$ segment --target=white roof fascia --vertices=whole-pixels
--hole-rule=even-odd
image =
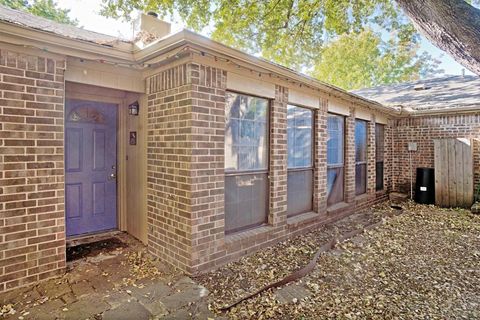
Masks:
[[[133,63],[133,56],[132,51],[133,45],[123,43],[120,47],[110,47],[83,40],[69,38],[56,34],[35,29],[28,28],[3,21],[0,21],[0,41],[12,44],[28,47],[33,47],[53,53],[72,56],[93,60],[105,59],[114,60],[111,62],[128,63]]]
[[[365,107],[373,109],[387,114],[396,115],[398,111],[390,107],[385,106],[375,101],[367,99],[282,66],[235,49],[188,30],[183,30],[179,32],[157,40],[143,49],[139,49],[133,44],[122,43],[118,46],[107,46],[83,40],[70,38],[60,35],[10,23],[5,21],[0,21],[0,37],[3,42],[41,49],[53,53],[92,60],[108,60],[109,62],[126,64],[140,69],[146,65],[158,63],[167,58],[170,51],[183,46],[190,46],[199,50],[208,51],[214,55],[219,55],[233,60],[251,68],[259,68],[271,73],[299,83]]]

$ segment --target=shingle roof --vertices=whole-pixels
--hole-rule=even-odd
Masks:
[[[51,33],[74,39],[86,41],[107,46],[112,46],[116,43],[121,42],[129,42],[127,40],[87,30],[77,27],[60,23],[44,18],[40,17],[21,11],[12,9],[2,5],[0,5],[0,21],[4,21],[10,23]]]
[[[387,106],[400,106],[409,107],[415,110],[425,110],[480,106],[480,77],[476,76],[449,76],[438,77],[412,82],[408,82],[395,85],[375,87],[353,91],[354,93],[366,98],[376,101]],[[424,90],[415,90],[415,88],[422,88],[423,86]]]

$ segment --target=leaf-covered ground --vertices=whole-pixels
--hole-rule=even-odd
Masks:
[[[404,214],[384,219],[386,213],[392,210],[387,204],[374,208],[368,212],[352,217],[284,242],[216,270],[197,279],[210,290],[212,310],[225,305],[267,284],[278,280],[306,263],[318,247],[338,233],[344,233],[368,224],[384,220],[384,224],[340,245],[337,249],[321,256],[315,270],[296,284],[308,289],[310,296],[283,305],[277,300],[278,289],[272,289],[238,305],[224,315],[229,318],[237,319],[310,319],[314,318],[351,319],[480,319],[480,218],[462,210],[449,210],[409,203],[404,205]]]

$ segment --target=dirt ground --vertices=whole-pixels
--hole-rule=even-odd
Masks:
[[[235,319],[480,319],[480,216],[476,216],[465,210],[455,210],[405,203],[403,213],[392,218],[385,218],[393,209],[386,203],[372,209],[282,243],[227,265],[195,280],[210,290],[210,297],[214,310],[224,306],[267,284],[278,280],[305,263],[320,245],[338,233],[344,233],[378,221],[383,221],[379,226],[353,238],[321,256],[313,272],[301,280],[283,287],[269,290],[232,308],[224,316]]]
[[[391,208],[388,202],[365,211],[278,244],[198,277],[192,279],[170,268],[160,261],[150,258],[142,244],[125,234],[116,235],[117,241],[109,246],[101,244],[70,251],[69,255],[74,261],[68,263],[68,272],[62,277],[0,295],[0,319],[238,319],[480,319],[480,217],[463,210],[450,210],[404,202],[402,214],[391,217],[397,210]],[[318,248],[334,237],[372,224],[378,226],[338,245],[334,250],[322,254],[314,270],[301,280],[282,287],[268,290],[232,308],[227,312],[219,312],[220,308],[270,283],[277,281],[308,263]]]

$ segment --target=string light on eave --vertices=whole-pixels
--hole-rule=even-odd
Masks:
[[[291,80],[291,78],[274,74],[270,72],[262,72],[245,66],[227,58],[219,56],[200,50],[187,46],[182,49],[185,50],[189,50],[192,56],[196,55],[204,57],[209,57],[213,58],[215,62],[221,61],[232,65],[238,69],[242,69],[251,73],[257,73],[260,78],[263,74],[271,78],[275,78],[292,84],[297,85],[302,88],[304,87],[317,92],[321,94],[328,94],[329,97],[331,97],[331,92],[323,90],[314,86],[294,80]]]
[[[191,56],[196,54],[203,57],[209,57],[213,58],[216,62],[221,61],[230,64],[234,65],[238,69],[242,69],[254,73],[258,74],[258,77],[267,76],[270,78],[274,77],[280,80],[302,87],[304,86],[312,90],[314,90],[320,93],[325,92],[320,89],[307,84],[306,84],[292,80],[290,78],[277,75],[270,72],[265,72],[254,70],[236,62],[230,59],[209,53],[205,51],[195,49],[189,46],[186,46],[167,56],[163,59],[156,63],[161,63],[173,57],[176,59],[180,58],[180,52],[190,51]],[[112,65],[117,67],[138,68],[147,68],[153,65],[146,63],[139,64],[133,63],[125,63],[103,59],[95,59],[77,58],[82,63],[86,61]],[[46,47],[40,47],[32,45],[22,45],[23,47],[28,48],[35,49],[50,53],[49,49]]]
[[[214,59],[214,61],[222,61],[234,65],[238,69],[242,69],[251,73],[254,73],[258,75],[258,77],[267,76],[270,78],[274,77],[280,80],[302,87],[304,86],[315,91],[322,92],[320,89],[298,82],[287,77],[283,77],[278,75],[274,75],[270,72],[263,72],[246,67],[232,60],[208,53],[204,51],[197,50],[193,48],[189,48],[193,53],[203,57],[210,57]]]

